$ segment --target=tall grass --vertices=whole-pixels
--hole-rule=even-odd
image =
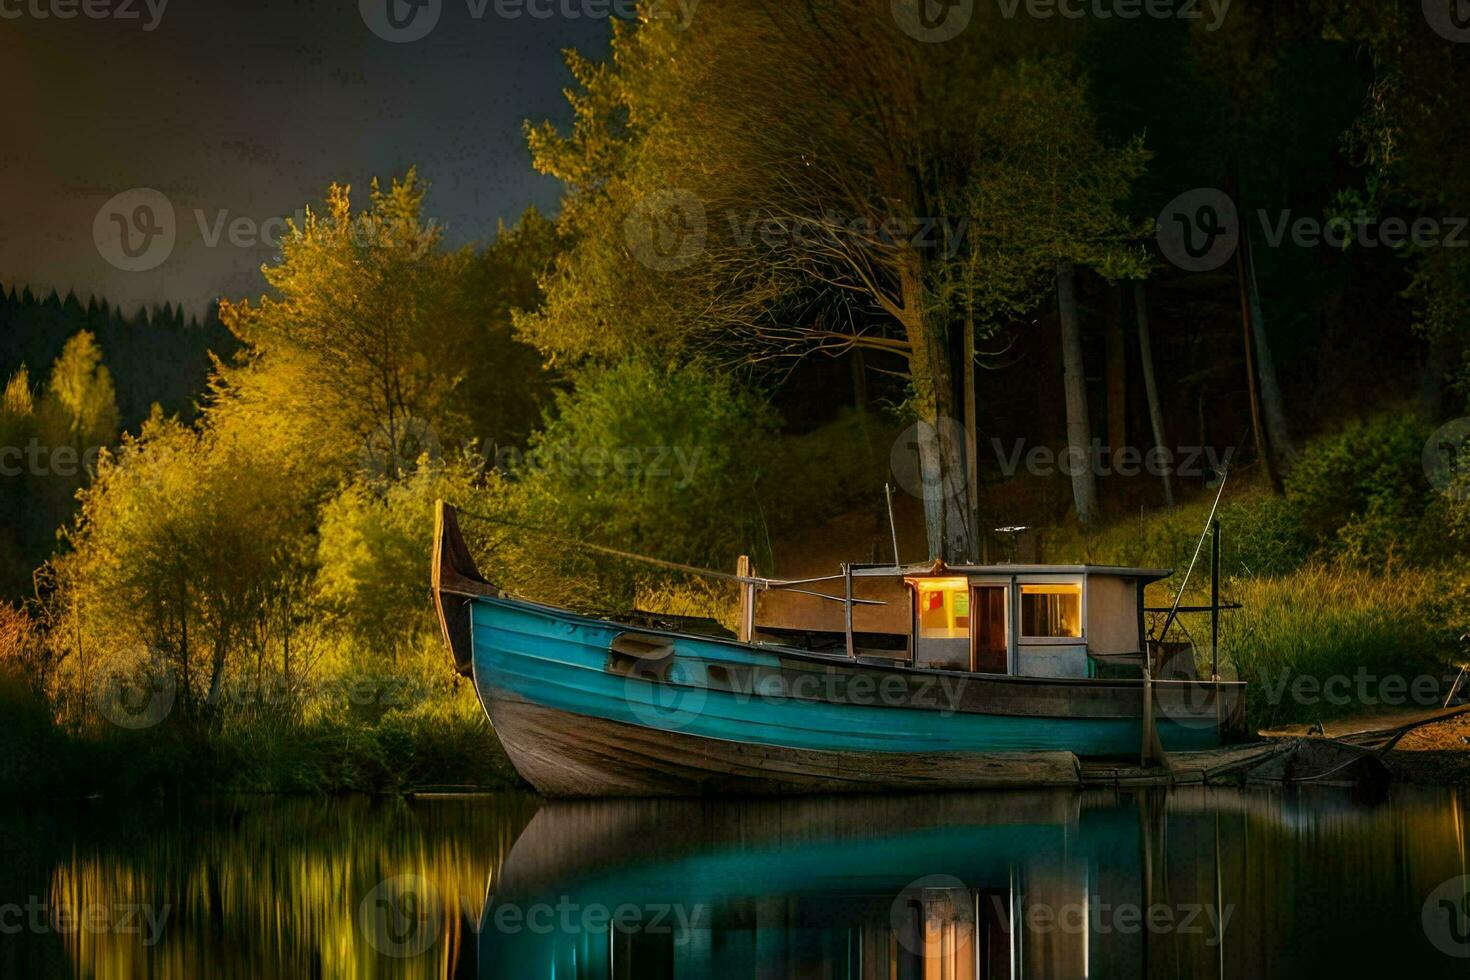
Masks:
[[[1470,577],[1451,571],[1406,571],[1392,575],[1311,564],[1287,576],[1232,579],[1225,588],[1230,598],[1243,602],[1244,609],[1223,615],[1221,660],[1252,685],[1249,697],[1250,721],[1257,727],[1328,720],[1348,715],[1400,709],[1436,707],[1443,696],[1444,678],[1457,672],[1459,661],[1470,659],[1460,638],[1470,626]]]

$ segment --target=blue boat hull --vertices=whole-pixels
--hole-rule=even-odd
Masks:
[[[1069,785],[1078,782],[1078,757],[1137,755],[1143,734],[1141,693],[1136,682],[1050,681],[859,665],[851,661],[681,634],[657,634],[510,599],[482,597],[469,600],[473,679],[485,708],[518,771],[542,792],[552,796],[618,796],[984,788],[1012,785]],[[1158,719],[1157,729],[1166,750],[1210,749],[1221,741],[1214,706]],[[632,635],[658,648],[656,660],[618,655],[618,638]]]

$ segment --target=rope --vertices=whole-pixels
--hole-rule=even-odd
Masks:
[[[501,518],[476,513],[455,507],[459,516],[559,540],[576,548],[692,575],[745,585],[752,585],[764,590],[786,590],[833,601],[844,602],[845,598],[793,588],[795,586],[840,580],[841,575],[794,580],[783,580],[739,575],[651,557],[584,541],[576,541],[559,532],[521,524]],[[886,605],[883,601],[854,599],[856,605]]]
[[[1178,610],[1188,586],[1189,580],[1196,565],[1206,539],[1209,535],[1228,480],[1229,470],[1228,462],[1221,474],[1220,486],[1205,525],[1204,531],[1200,537],[1186,574],[1159,635],[1159,642],[1163,642],[1169,629],[1177,617]]]

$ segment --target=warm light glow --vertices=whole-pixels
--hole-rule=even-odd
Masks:
[[[1076,584],[1027,584],[1021,586],[1021,606],[1022,636],[1028,638],[1080,638],[1082,634],[1081,613],[1081,586]]]
[[[939,579],[910,579],[910,583],[915,587],[920,638],[930,639],[968,638],[970,626],[970,601],[968,580],[963,578],[943,578]]]

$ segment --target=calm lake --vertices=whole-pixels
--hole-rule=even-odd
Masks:
[[[1400,787],[1383,799],[1360,799],[1345,790],[1077,792],[727,803],[659,802],[548,804],[522,795],[406,801],[233,799],[140,806],[100,801],[58,812],[0,814],[0,975],[7,977],[397,977],[594,978],[799,977],[803,978],[1174,977],[1464,976],[1470,969],[1470,931],[1466,918],[1466,800],[1456,792]]]

